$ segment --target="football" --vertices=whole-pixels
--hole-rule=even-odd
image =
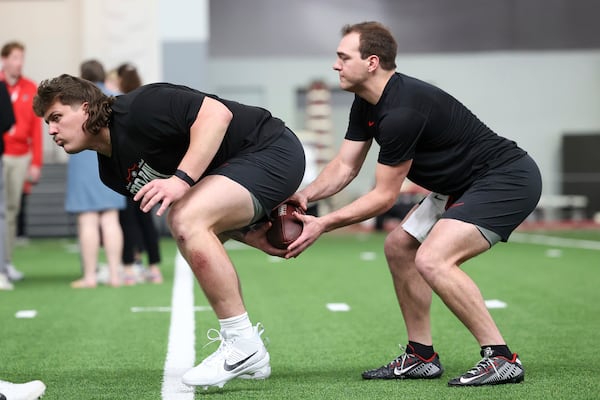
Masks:
[[[272,225],[267,232],[267,238],[270,244],[279,249],[285,249],[302,234],[303,224],[293,216],[293,211],[304,215],[304,211],[300,207],[287,203],[288,204],[283,204],[273,210],[270,214]]]

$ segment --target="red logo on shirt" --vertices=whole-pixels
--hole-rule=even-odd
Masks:
[[[137,174],[138,165],[136,162],[133,166],[127,169],[128,174],[127,178],[127,182],[129,183],[132,182]]]
[[[375,124],[375,122],[373,121],[368,121],[368,125],[369,127],[373,127]]]

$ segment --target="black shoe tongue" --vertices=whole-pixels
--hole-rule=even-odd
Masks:
[[[489,347],[485,347],[487,348],[481,349],[480,354],[481,356],[485,358],[489,358],[493,356],[494,355],[494,351]]]

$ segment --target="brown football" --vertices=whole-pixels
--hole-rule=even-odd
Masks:
[[[292,204],[287,203],[281,205],[273,210],[271,213],[271,219],[272,225],[267,232],[267,240],[275,247],[281,249],[285,249],[302,234],[303,224],[292,215],[294,211],[304,215],[304,211],[300,208]]]

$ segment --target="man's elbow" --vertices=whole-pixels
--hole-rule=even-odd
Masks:
[[[392,208],[395,204],[397,200],[397,195],[393,193],[386,193],[382,196],[381,205],[382,209],[381,213],[387,211]]]

